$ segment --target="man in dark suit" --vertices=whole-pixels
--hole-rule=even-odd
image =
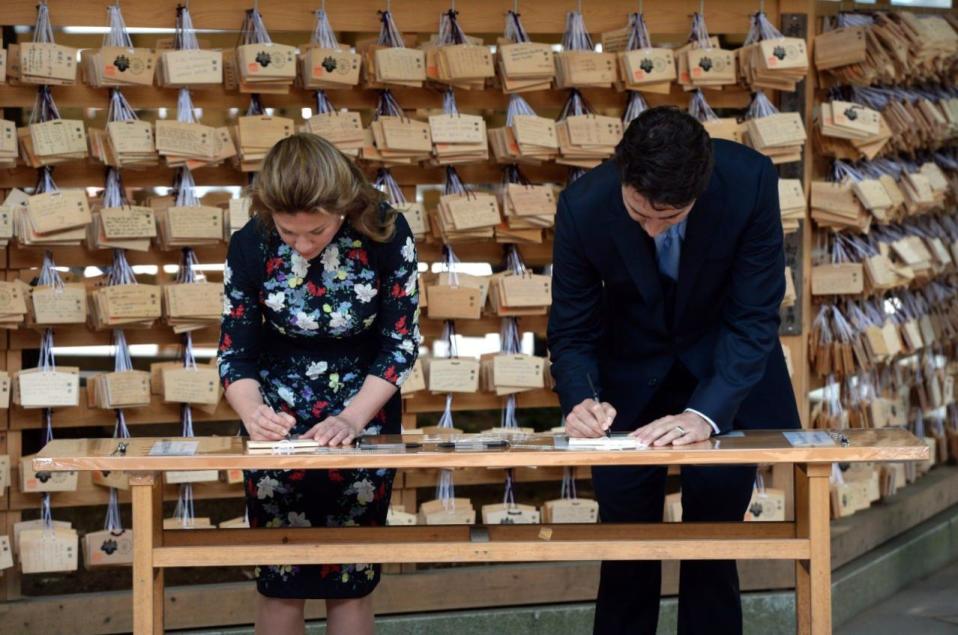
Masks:
[[[785,290],[783,241],[776,173],[770,160],[745,146],[711,138],[699,122],[674,108],[654,108],[642,113],[628,128],[613,157],[569,186],[560,196],[555,231],[552,305],[547,329],[553,372],[569,436],[598,438],[608,430],[629,432],[647,445],[685,445],[738,429],[799,427],[799,416],[778,337],[780,304]],[[595,634],[653,634],[657,626],[662,565],[657,561],[603,561],[594,628]],[[680,565],[679,634],[741,633],[742,619],[735,561],[686,561]],[[592,474],[602,522],[661,522],[664,510],[665,467],[596,467]],[[742,521],[753,488],[755,466],[682,467],[683,521]],[[590,379],[599,393],[600,402],[594,402]]]

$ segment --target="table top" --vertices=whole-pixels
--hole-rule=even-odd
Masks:
[[[309,454],[248,454],[242,437],[226,437],[99,439],[54,439],[34,457],[34,469],[47,471],[88,470],[160,471],[167,470],[244,469],[454,468],[485,467],[489,468],[612,465],[751,464],[857,462],[927,460],[930,451],[925,443],[906,430],[897,428],[841,430],[848,442],[845,446],[826,431],[783,431],[769,430],[739,431],[686,446],[621,450],[569,449],[561,447],[566,437],[543,434],[513,436],[508,447],[492,449],[444,449],[436,444],[449,438],[435,435],[418,435],[366,437],[364,441],[389,445],[384,449],[324,448]],[[419,447],[405,449],[394,445],[403,442],[418,443]],[[484,434],[462,437],[480,441],[492,435]],[[116,453],[120,443],[127,444],[123,455]],[[817,441],[823,445],[803,445],[803,441]],[[173,455],[169,452],[191,452],[187,455]]]

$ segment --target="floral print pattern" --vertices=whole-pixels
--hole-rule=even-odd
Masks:
[[[308,261],[282,242],[274,229],[267,233],[253,220],[231,238],[224,275],[225,298],[219,350],[219,369],[224,388],[237,379],[256,378],[267,405],[296,417],[293,435],[301,434],[328,416],[342,412],[370,374],[400,386],[417,358],[419,341],[418,266],[411,231],[400,214],[395,235],[389,243],[375,243],[345,222],[327,247],[314,259]],[[245,488],[250,524],[255,527],[366,526],[384,525],[395,470],[257,470],[245,472]],[[344,598],[365,596],[379,583],[380,567],[372,564],[265,566],[255,568],[259,592],[267,596],[294,598]],[[398,433],[400,428],[399,394],[366,426],[369,433]]]

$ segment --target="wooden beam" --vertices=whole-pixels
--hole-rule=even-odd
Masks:
[[[380,26],[377,11],[384,8],[383,1],[355,0],[350,2],[330,2],[327,9],[333,28],[340,32],[377,33]],[[503,29],[503,14],[514,6],[511,0],[460,0],[455,4],[463,28],[470,33],[501,33]],[[400,30],[407,34],[414,32],[433,33],[437,31],[439,15],[450,7],[446,0],[395,0],[391,5]],[[246,0],[192,0],[189,6],[196,29],[239,29],[243,12],[251,6]],[[269,2],[261,5],[265,24],[270,31],[309,32],[314,22],[314,5],[306,2]],[[697,3],[650,0],[644,5],[651,33],[685,34],[689,31],[690,15],[697,7]],[[49,0],[50,16],[55,27],[66,25],[102,26],[106,24],[106,7],[113,0],[89,0],[79,3],[68,0]],[[748,17],[758,6],[750,0],[725,0],[704,5],[710,32],[744,34],[748,27]],[[565,12],[576,8],[573,2],[558,6],[544,2],[522,4],[523,25],[530,34],[558,34],[564,30]],[[124,3],[122,12],[129,26],[173,28],[177,0],[154,0],[150,2]],[[627,0],[605,0],[584,5],[583,9],[588,28],[597,37],[600,32],[625,27],[627,13],[635,10],[635,3]],[[31,0],[6,0],[2,20],[4,24],[32,25],[36,18],[35,2]],[[769,2],[767,8],[773,19],[777,18],[777,3]]]
[[[755,522],[751,523],[629,523],[599,524],[505,525],[468,526],[462,525],[438,526],[252,529],[246,530],[218,529],[199,531],[167,530],[164,534],[164,547],[195,547],[283,545],[301,546],[315,544],[351,544],[388,545],[396,543],[423,544],[432,542],[461,543],[469,542],[472,531],[480,529],[487,533],[489,542],[498,543],[550,542],[556,544],[586,541],[625,541],[706,540],[720,536],[724,539],[781,540],[796,538],[796,529],[794,523],[776,522]]]
[[[725,560],[729,559],[786,560],[809,558],[809,540],[796,538],[781,540],[744,539],[737,541],[707,539],[695,540],[597,541],[565,542],[519,541],[506,543],[430,542],[376,545],[363,543],[284,545],[177,547],[164,547],[153,550],[153,560],[156,567],[253,566],[266,562],[277,564],[341,564],[362,561],[389,563],[424,562],[445,563],[585,560],[595,558],[606,560],[672,559]]]

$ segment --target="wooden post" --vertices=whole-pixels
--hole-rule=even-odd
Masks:
[[[133,577],[133,635],[164,635],[164,571],[154,567],[153,554],[154,547],[162,546],[163,517],[162,500],[162,481],[158,474],[151,473],[136,473],[130,475],[130,482],[132,501],[134,548]]]
[[[829,479],[831,464],[795,465],[796,534],[800,538],[808,538],[810,542],[810,560],[796,560],[796,602],[797,634],[802,635],[827,635],[831,633],[831,561]]]

